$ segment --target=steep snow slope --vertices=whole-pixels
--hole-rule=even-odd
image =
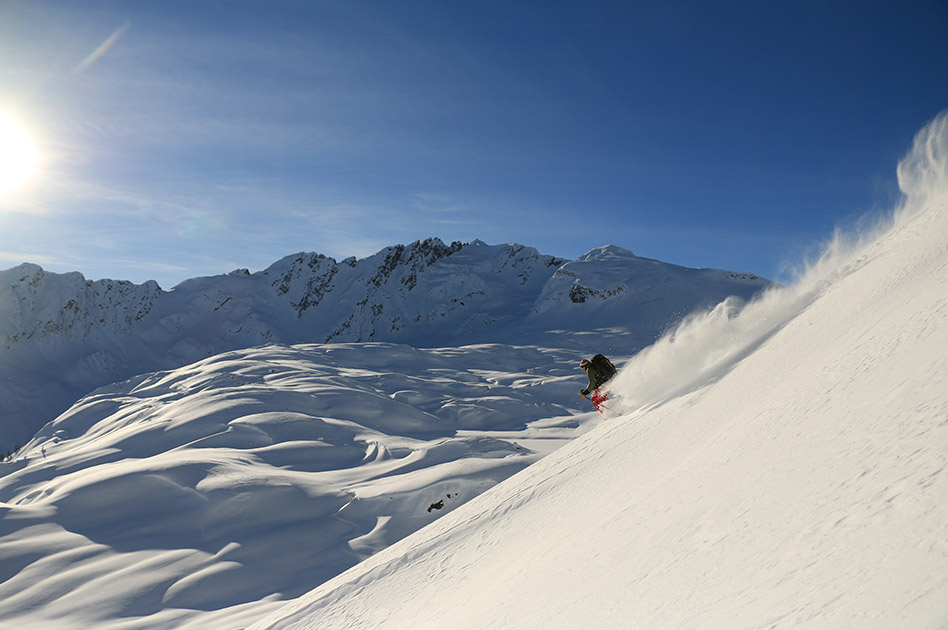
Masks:
[[[284,600],[298,595],[459,506],[579,434],[598,414],[577,414],[582,377],[572,352],[494,345],[422,350],[395,344],[367,343],[262,347],[219,355],[181,369],[140,376],[96,391],[42,430],[12,462],[0,466],[0,626],[49,629],[166,628],[232,628],[244,626]]]
[[[922,133],[899,171],[907,203],[886,234],[873,234],[854,250],[836,251],[796,287],[776,291],[743,312],[726,307],[705,319],[693,319],[656,348],[633,359],[616,387],[644,407],[604,424],[435,523],[337,577],[252,628],[256,630],[427,628],[768,628],[940,629],[948,622],[948,186],[948,118],[944,114]],[[693,341],[714,357],[691,368]],[[684,384],[668,376],[684,367]]]
[[[368,258],[341,260],[305,253],[289,256],[261,272],[237,271],[227,275],[188,280],[168,293],[153,283],[138,285],[107,280],[90,282],[79,274],[51,274],[29,263],[0,273],[0,452],[27,438],[91,389],[142,373],[175,368],[226,351],[270,343],[389,341],[425,347],[479,343],[543,344],[588,350],[591,330],[602,329],[594,339],[597,349],[622,348],[626,353],[652,342],[671,321],[688,311],[718,302],[731,294],[747,298],[769,284],[761,278],[729,272],[687,269],[638,258],[619,248],[605,247],[571,263],[516,244],[491,246],[479,241],[446,245],[435,238],[388,248]]]

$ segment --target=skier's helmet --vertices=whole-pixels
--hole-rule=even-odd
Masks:
[[[581,369],[586,370],[590,364],[590,361],[587,359],[582,359],[579,365]]]

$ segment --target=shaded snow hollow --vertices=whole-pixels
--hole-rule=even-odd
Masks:
[[[297,596],[449,512],[582,433],[598,414],[577,414],[579,383],[574,352],[496,345],[421,350],[398,344],[363,343],[264,347],[222,354],[183,368],[141,376],[94,392],[38,433],[13,463],[0,464],[0,619],[22,628],[179,628],[238,627],[275,601]]]

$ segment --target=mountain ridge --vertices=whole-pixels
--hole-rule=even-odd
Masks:
[[[141,284],[109,279],[88,280],[80,272],[52,273],[28,262],[0,273],[0,446],[6,449],[24,440],[89,390],[142,373],[174,368],[227,351],[270,344],[382,341],[429,347],[487,343],[543,344],[555,336],[558,345],[571,334],[584,335],[591,329],[614,329],[598,341],[606,346],[620,338],[623,349],[641,347],[652,341],[671,323],[694,309],[710,306],[732,295],[748,298],[771,283],[753,274],[686,268],[641,258],[615,245],[598,248],[573,262],[518,244],[489,245],[482,241],[444,243],[435,237],[404,245],[389,246],[366,258],[338,260],[310,251],[284,256],[260,272],[239,269],[226,274],[188,279],[165,291],[154,280]],[[579,349],[590,342],[585,338],[574,341]]]

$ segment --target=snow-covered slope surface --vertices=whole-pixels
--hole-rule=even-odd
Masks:
[[[226,275],[189,280],[166,292],[153,282],[140,285],[109,280],[87,281],[80,273],[52,274],[28,263],[0,273],[0,453],[25,440],[79,398],[95,388],[142,373],[176,368],[223,352],[272,343],[387,341],[422,347],[456,346],[475,343],[542,344],[588,350],[592,333],[598,348],[619,347],[628,353],[651,343],[670,323],[689,311],[718,303],[731,294],[746,299],[770,283],[756,276],[725,271],[689,269],[643,259],[615,246],[602,247],[571,263],[517,244],[491,246],[479,241],[446,245],[435,238],[388,248],[368,258],[340,261],[310,252],[289,256],[256,274],[241,270]]]
[[[141,376],[94,392],[40,432],[11,463],[0,464],[0,626],[25,629],[242,628],[288,598],[299,595],[466,502],[586,430],[599,414],[576,414],[583,380],[572,352],[494,345],[422,350],[396,344],[366,343],[298,346],[269,346],[223,354],[176,370]]]
[[[900,182],[908,200],[888,231],[852,248],[840,247],[798,285],[774,292],[742,311],[724,306],[710,317],[691,320],[678,333],[632,359],[615,387],[644,407],[610,420],[435,523],[361,563],[253,627],[257,630],[436,628],[591,628],[944,629],[948,617],[948,116],[942,115],[919,136],[915,149],[900,165]]]

